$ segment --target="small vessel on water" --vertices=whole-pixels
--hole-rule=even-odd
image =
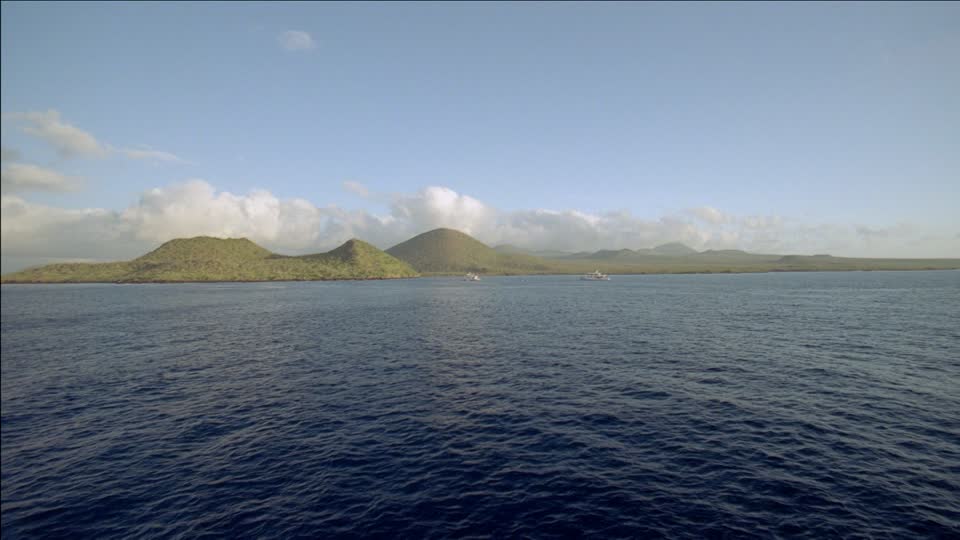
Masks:
[[[601,273],[597,269],[593,272],[581,276],[580,280],[597,281],[609,281],[610,277],[606,274]]]
[[[472,273],[467,273],[464,278],[465,281],[480,281],[480,278],[478,274],[474,273],[470,272]]]

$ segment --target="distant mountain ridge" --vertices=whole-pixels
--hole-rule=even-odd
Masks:
[[[152,251],[131,261],[104,263],[63,263],[31,268],[2,276],[2,283],[64,283],[107,282],[130,283],[152,282],[382,279],[415,277],[420,274],[461,274],[467,272],[487,274],[574,274],[599,270],[609,274],[768,272],[776,271],[960,269],[960,259],[863,259],[836,257],[828,255],[784,255],[748,253],[740,250],[709,250],[700,252],[676,242],[638,250],[625,249],[578,253],[548,252],[551,258],[534,256],[514,246],[498,246],[497,250],[460,231],[442,228],[423,233],[383,251],[361,240],[351,239],[330,252],[296,256],[275,254],[245,238],[228,239],[201,237],[170,240]]]
[[[671,242],[657,246],[651,250],[654,253],[664,255],[689,255],[698,253],[696,250],[679,242]]]
[[[526,249],[510,244],[501,244],[492,248],[498,252],[505,254],[530,255],[543,258],[559,258],[571,255],[571,252],[556,250],[532,250]]]
[[[387,253],[405,261],[420,272],[430,274],[451,274],[469,272],[500,274],[586,273],[598,269],[608,273],[709,273],[833,270],[879,270],[960,268],[960,260],[952,259],[901,260],[893,259],[847,259],[819,255],[815,256],[758,254],[733,249],[697,251],[679,242],[672,242],[645,249],[613,249],[576,253],[528,250],[509,244],[492,248],[460,231],[442,228],[428,231],[388,249]]]
[[[512,254],[525,254],[555,259],[571,258],[584,259],[611,259],[618,258],[622,259],[635,257],[639,255],[658,255],[671,256],[694,255],[699,252],[680,242],[672,242],[658,245],[652,248],[628,249],[624,248],[618,249],[604,249],[593,252],[568,252],[552,250],[528,250],[508,244],[495,247],[498,252]]]

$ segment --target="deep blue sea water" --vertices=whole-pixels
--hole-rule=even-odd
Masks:
[[[612,282],[582,282],[570,276],[490,277],[476,284],[448,278],[395,281],[240,284],[3,286],[2,297],[2,538],[250,537],[747,538],[960,538],[960,271],[634,276],[614,276]]]

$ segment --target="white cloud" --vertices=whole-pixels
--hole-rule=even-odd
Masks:
[[[142,195],[139,201],[122,212],[99,209],[66,209],[34,204],[14,195],[3,195],[0,219],[0,253],[4,260],[4,272],[30,264],[83,257],[99,260],[120,260],[138,256],[173,238],[206,235],[221,237],[247,237],[270,248],[286,253],[300,253],[333,247],[325,230],[328,220],[322,210],[301,199],[279,200],[268,192],[257,190],[245,195],[218,192],[206,182],[194,180],[151,190]]]
[[[0,168],[0,192],[7,193],[29,191],[70,191],[76,189],[79,184],[79,178],[67,176],[55,171],[30,164],[13,163]]]
[[[3,119],[23,122],[22,130],[47,142],[53,146],[61,157],[87,156],[94,157],[101,157],[107,155],[107,149],[91,134],[61,120],[59,112],[51,109],[44,112],[25,112],[3,113]]]
[[[12,195],[3,195],[1,256],[6,260],[90,257],[98,259],[121,259],[137,256],[170,239],[189,236],[246,237],[280,253],[296,254],[330,250],[353,236],[385,248],[439,226],[459,229],[490,245],[508,243],[533,249],[586,250],[648,247],[677,240],[697,249],[737,248],[760,253],[828,253],[851,256],[960,257],[960,235],[939,233],[903,224],[887,228],[832,224],[808,224],[774,216],[737,216],[725,214],[721,221],[690,217],[690,212],[647,220],[624,211],[594,214],[571,210],[536,209],[505,212],[446,187],[432,186],[415,193],[392,196],[386,216],[332,206],[321,207],[302,199],[281,199],[262,189],[240,195],[219,191],[203,180],[193,180],[146,191],[135,204],[121,212],[98,209],[70,210],[32,204]]]
[[[20,122],[22,131],[43,140],[52,146],[61,158],[84,157],[104,157],[110,154],[119,154],[131,159],[177,162],[184,161],[173,153],[146,148],[116,148],[112,145],[100,142],[92,134],[61,120],[61,114],[57,111],[52,109],[44,112],[15,112],[2,114],[3,121]],[[4,148],[4,161],[18,159],[18,157],[8,157],[6,152],[13,152]]]
[[[687,213],[704,222],[712,224],[721,224],[731,222],[731,217],[717,209],[709,206],[701,207],[690,209]]]
[[[317,44],[310,34],[304,31],[294,30],[288,30],[278,35],[278,41],[283,48],[288,51],[302,51],[315,49]]]
[[[123,211],[119,217],[138,240],[156,244],[173,238],[203,235],[222,237],[245,237],[281,252],[300,253],[321,248],[331,248],[350,237],[343,238],[339,242],[330,239],[330,235],[326,229],[330,223],[330,216],[339,215],[339,211],[321,209],[302,199],[281,200],[266,190],[254,190],[245,195],[237,195],[227,192],[218,192],[206,181],[195,179],[183,183],[150,190],[142,195],[138,203]]]
[[[204,181],[194,180],[182,184],[153,189],[142,195],[138,204],[126,210],[121,217],[133,224],[138,238],[160,242],[176,237],[203,235],[235,237],[246,236],[267,239],[274,237],[278,228],[278,217],[279,201],[266,191],[256,191],[245,197],[236,196],[226,192],[216,193],[213,187]]]
[[[343,186],[346,190],[351,192],[361,197],[367,198],[371,195],[370,190],[366,186],[361,183],[354,181],[343,181]]]
[[[391,206],[391,216],[398,221],[406,223],[409,228],[421,232],[439,227],[446,227],[456,229],[472,235],[482,235],[491,233],[496,226],[497,215],[496,211],[474,198],[459,194],[450,188],[435,186],[430,186],[411,196],[396,196]]]

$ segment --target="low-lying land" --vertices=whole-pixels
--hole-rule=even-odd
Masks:
[[[515,246],[500,246],[492,248],[461,232],[449,229],[436,229],[420,235],[387,250],[389,254],[407,262],[423,275],[453,275],[471,272],[489,275],[554,274],[581,274],[597,270],[610,274],[703,273],[730,273],[786,271],[901,270],[960,269],[960,259],[871,259],[834,257],[827,255],[802,256],[798,255],[754,254],[738,250],[711,250],[699,252],[680,243],[673,242],[648,249],[634,250],[627,249],[574,253],[535,251],[529,252]]]
[[[449,229],[436,229],[414,237],[384,252],[365,242],[354,239],[327,253],[298,256],[277,255],[247,239],[221,239],[206,237],[171,240],[150,253],[131,261],[104,263],[62,263],[28,269],[3,276],[2,283],[64,283],[109,282],[128,283],[216,281],[276,281],[408,278],[420,275],[457,275],[469,272],[490,275],[579,274],[597,270],[609,274],[720,273],[882,270],[933,270],[960,269],[960,259],[877,259],[792,255],[754,254],[736,250],[711,250],[698,252],[682,244],[672,243],[641,250],[604,250],[578,253],[548,252],[527,252],[514,246],[492,248],[461,232]]]

